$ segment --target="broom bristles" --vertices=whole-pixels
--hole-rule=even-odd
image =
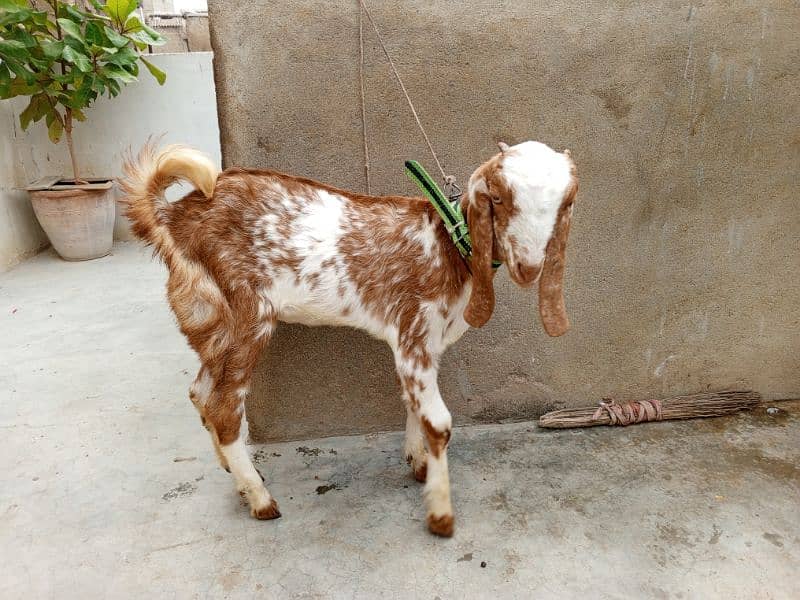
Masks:
[[[726,390],[715,392],[707,392],[673,397],[654,402],[660,403],[660,420],[691,419],[726,415],[751,408],[761,402],[761,395],[755,391]],[[609,411],[595,407],[566,409],[548,412],[539,419],[539,426],[546,428],[568,428],[618,424],[622,425],[627,423],[613,423]],[[639,402],[631,402],[619,406],[638,414],[641,410],[641,405],[635,406]],[[657,419],[646,418],[636,422],[644,422]]]

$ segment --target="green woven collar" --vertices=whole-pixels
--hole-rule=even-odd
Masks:
[[[417,161],[409,160],[405,162],[405,171],[409,178],[416,183],[425,196],[435,208],[443,220],[447,231],[456,247],[465,259],[469,258],[472,252],[471,242],[467,223],[459,202],[449,200],[422,166]],[[502,263],[493,260],[493,268],[498,268]]]

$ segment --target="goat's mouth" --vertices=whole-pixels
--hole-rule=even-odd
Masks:
[[[516,260],[512,260],[507,263],[509,273],[513,281],[519,286],[523,288],[528,288],[533,286],[540,276],[542,268],[542,263],[534,265],[528,265]]]

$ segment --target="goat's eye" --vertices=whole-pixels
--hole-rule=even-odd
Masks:
[[[492,196],[491,199],[492,203],[496,205],[502,204],[502,200],[500,197],[496,196]]]

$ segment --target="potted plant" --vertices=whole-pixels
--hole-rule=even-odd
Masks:
[[[159,33],[143,24],[135,12],[138,6],[137,0],[108,0],[105,4],[91,0],[92,10],[85,10],[73,4],[52,0],[39,4],[22,0],[0,0],[0,100],[25,95],[30,100],[19,116],[22,129],[43,119],[53,144],[65,137],[72,166],[72,178],[53,177],[43,179],[28,187],[35,214],[57,252],[66,260],[85,260],[107,255],[112,247],[115,206],[111,179],[85,179],[77,160],[73,142],[75,123],[87,120],[84,110],[104,93],[110,98],[118,95],[124,85],[137,80],[140,61],[162,85],[166,75],[142,55],[150,46],[163,44],[165,40]]]

